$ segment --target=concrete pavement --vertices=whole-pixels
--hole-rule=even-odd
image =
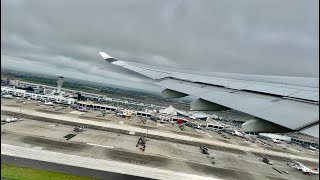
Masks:
[[[33,116],[49,118],[61,121],[69,122],[78,123],[89,125],[93,125],[106,128],[118,129],[119,130],[131,132],[136,132],[145,134],[147,129],[140,128],[125,124],[116,124],[108,122],[101,122],[90,120],[72,117],[63,115],[55,114],[51,114],[40,112],[30,109],[23,109],[21,113]],[[168,138],[179,141],[185,141],[193,143],[198,143],[211,145],[220,146],[227,148],[244,151],[251,153],[260,153],[260,154],[264,153],[263,149],[252,148],[254,147],[249,147],[214,141],[210,141],[210,140],[193,137],[166,132],[162,132],[154,130],[148,130],[148,136],[156,136]],[[319,159],[294,155],[288,155],[287,153],[270,151],[269,150],[265,150],[265,154],[269,156],[274,156],[286,158],[293,158],[297,160],[307,161],[312,162],[319,163]],[[15,107],[1,106],[1,111],[7,111],[16,113],[20,113],[20,107]]]

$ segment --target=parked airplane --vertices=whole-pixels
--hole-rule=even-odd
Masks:
[[[256,75],[225,73],[212,73],[204,75],[194,74],[187,72],[179,72],[179,70],[172,70],[135,63],[118,60],[103,52],[99,52],[102,57],[108,62],[145,76],[154,80],[154,84],[166,88],[161,93],[164,98],[178,98],[190,95],[200,98],[190,104],[191,110],[202,111],[219,111],[233,109],[251,115],[252,119],[242,124],[242,131],[256,133],[273,133],[294,132],[298,131],[312,136],[319,137],[319,78]]]
[[[12,97],[12,95],[8,94],[4,95],[1,96],[6,99],[11,99]]]
[[[236,130],[235,129],[233,133],[232,131],[232,135],[235,136],[242,137],[243,139],[244,135],[242,133]]]
[[[4,120],[4,122],[11,123],[12,122],[21,121],[21,119],[14,116],[12,118],[8,118]]]
[[[53,102],[47,101],[45,101],[44,104],[46,105],[53,106]]]
[[[309,147],[308,145],[308,149],[315,151],[318,150],[316,148],[310,145]]]
[[[300,162],[296,161],[295,162],[292,166],[291,164],[291,167],[303,172],[304,174],[311,175],[319,175],[319,169],[317,168],[312,169],[307,167]]]
[[[280,143],[280,140],[274,139],[271,140],[275,143]]]

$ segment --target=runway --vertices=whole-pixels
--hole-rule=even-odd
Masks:
[[[89,177],[101,179],[108,179],[127,180],[151,180],[151,178],[148,178],[133,176],[125,174],[103,171],[87,168],[85,168],[73,166],[42,161],[25,158],[10,156],[1,154],[1,163],[11,164],[14,165],[28,167],[45,170],[59,172],[63,173],[76,175]]]
[[[32,157],[32,159],[38,162],[42,162],[50,164],[49,168],[55,165],[51,164],[56,164],[55,166],[65,165],[67,167],[72,167],[88,169],[92,168],[98,171],[105,171],[110,176],[117,176],[120,178],[135,177],[139,179],[138,175],[147,179],[163,179],[180,180],[197,179],[216,180],[219,178],[206,177],[178,172],[167,170],[149,167],[126,163],[109,160],[97,159],[68,154],[53,152],[45,150],[41,150],[32,148],[28,148],[6,144],[1,144],[1,155],[3,155],[25,159]],[[77,170],[71,168],[70,171]],[[107,177],[102,179],[108,179]],[[40,164],[37,165],[39,168]],[[118,179],[116,178],[110,178],[113,179]]]
[[[38,158],[35,160],[47,161],[51,162],[53,156],[48,153],[47,157],[41,156],[34,156],[32,152],[57,152],[60,158],[59,160],[54,159],[53,163],[58,163],[76,166],[79,164],[79,160],[87,162],[86,158],[101,163],[98,165],[94,164],[90,166],[80,166],[92,169],[101,168],[105,159],[108,162],[121,162],[118,167],[121,170],[126,169],[131,170],[126,167],[130,164],[134,166],[136,165],[143,170],[135,169],[133,176],[145,175],[144,171],[157,173],[157,171],[150,170],[149,167],[153,169],[159,169],[161,174],[165,170],[169,170],[170,173],[176,175],[180,173],[187,174],[194,174],[200,176],[217,178],[222,179],[274,179],[278,180],[283,179],[297,179],[293,177],[302,177],[295,172],[282,161],[274,161],[277,167],[290,171],[290,175],[280,175],[270,167],[257,160],[257,157],[251,156],[240,156],[232,153],[215,151],[209,151],[214,155],[216,164],[212,165],[210,159],[199,152],[196,147],[183,145],[179,145],[169,142],[163,142],[156,140],[149,141],[147,151],[142,154],[135,146],[136,140],[135,136],[125,135],[118,136],[117,134],[107,133],[103,131],[90,130],[77,135],[73,141],[68,141],[61,139],[56,139],[56,137],[63,136],[70,127],[62,126],[55,130],[45,130],[45,128],[40,129],[38,125],[46,125],[47,128],[58,128],[51,126],[47,123],[29,120],[14,124],[8,124],[2,127],[1,135],[2,143],[12,145],[17,148],[24,147],[22,154],[24,158]],[[79,156],[73,164],[68,155],[74,155]],[[10,132],[2,129],[9,129],[10,126],[16,129],[19,133]],[[37,137],[20,133],[26,133],[26,129],[29,133],[38,134]],[[112,171],[114,170],[105,166],[101,171]],[[166,179],[156,176],[152,176],[148,178]],[[15,148],[9,152],[16,154]],[[28,124],[33,125],[34,129],[29,128]],[[121,169],[121,163],[126,165]],[[86,139],[87,142],[78,142]],[[44,138],[43,135],[52,138]],[[40,133],[43,132],[51,132],[55,133]],[[185,178],[184,175],[181,179]],[[120,147],[126,147],[125,149]]]

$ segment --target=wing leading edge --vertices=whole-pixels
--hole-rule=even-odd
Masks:
[[[319,78],[275,76],[253,75],[225,73],[215,73],[208,75],[201,75],[156,68],[146,65],[118,60],[103,52],[99,52],[102,57],[108,62],[122,67],[138,73],[155,80],[155,84],[165,88],[171,92],[166,91],[166,96],[179,97],[174,94],[190,95],[200,98],[196,103],[191,104],[192,109],[202,110],[215,110],[229,108],[237,110],[253,116],[253,119],[243,124],[243,130],[250,132],[281,132],[300,131],[319,138],[319,131],[317,127],[319,126]],[[201,104],[201,102],[206,102],[206,104]]]

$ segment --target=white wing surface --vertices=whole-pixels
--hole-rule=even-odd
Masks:
[[[155,80],[156,85],[166,88],[161,94],[167,98],[175,98],[190,95],[200,98],[191,104],[191,110],[210,111],[232,109],[240,111],[253,116],[252,120],[245,122],[242,126],[243,130],[249,132],[284,132],[299,131],[319,138],[319,78],[255,75],[243,74],[221,73],[212,73],[209,75],[201,75],[194,73],[179,72],[175,70],[168,70],[141,64],[117,60],[104,52],[100,52],[101,56],[108,62],[138,73]]]

